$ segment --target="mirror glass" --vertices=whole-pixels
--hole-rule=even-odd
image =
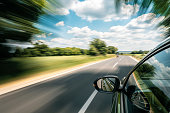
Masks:
[[[99,89],[99,90],[107,92],[113,92],[114,90],[115,84],[115,80],[116,82],[115,78],[111,77],[104,77],[106,78],[102,78],[97,81],[97,85]]]

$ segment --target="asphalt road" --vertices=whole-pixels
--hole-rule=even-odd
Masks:
[[[94,94],[95,91],[92,85],[94,80],[99,77],[107,75],[115,75],[119,77],[121,79],[129,72],[136,63],[134,60],[127,56],[120,56],[120,57],[107,60],[78,70],[67,74],[66,75],[59,78],[55,78],[38,83],[18,90],[0,96],[0,113],[76,113],[80,112],[83,113],[81,109],[84,109],[85,113],[109,113],[111,108],[111,106],[112,94],[108,94],[100,93]],[[94,98],[90,98],[93,93]],[[87,100],[91,100],[89,101],[87,103]]]

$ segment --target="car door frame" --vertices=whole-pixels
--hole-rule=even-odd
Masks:
[[[127,106],[125,102],[125,98],[128,98],[124,95],[126,95],[125,92],[125,87],[129,79],[129,78],[134,71],[141,65],[146,61],[153,56],[166,49],[170,47],[170,38],[167,39],[157,46],[157,47],[147,54],[147,56],[146,56],[138,63],[137,64],[126,76],[127,77],[123,80],[125,81],[121,81],[120,90],[118,91],[114,94],[113,93],[112,108],[112,112],[110,113],[127,113],[126,111],[128,110]]]

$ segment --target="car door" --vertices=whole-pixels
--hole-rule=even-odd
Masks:
[[[142,63],[134,70],[128,75],[130,75],[123,87],[123,90],[114,94],[114,98],[113,101],[115,101],[114,99],[117,98],[117,103],[113,102],[113,106],[117,106],[117,108],[112,107],[113,111],[115,108],[122,113],[170,113],[170,47],[166,47],[161,50],[151,57]]]

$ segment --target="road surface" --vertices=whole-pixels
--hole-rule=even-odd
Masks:
[[[111,109],[111,106],[112,94],[98,93],[95,90],[92,85],[94,80],[99,77],[107,75],[115,75],[119,77],[121,79],[129,72],[136,63],[133,59],[127,56],[119,56],[121,57],[111,59],[98,63],[89,66],[67,74],[66,75],[59,78],[55,78],[44,81],[24,88],[5,94],[0,96],[0,113],[109,113]]]

